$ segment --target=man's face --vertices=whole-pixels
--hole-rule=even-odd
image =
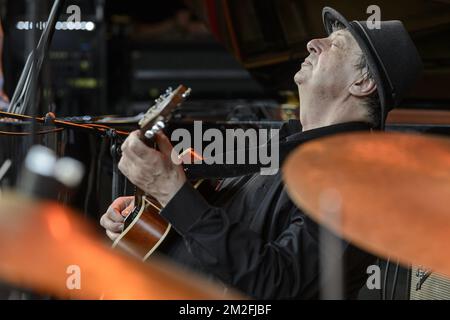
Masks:
[[[340,96],[361,76],[361,72],[357,70],[356,66],[359,58],[362,52],[356,41],[348,30],[339,30],[332,33],[329,37],[321,39],[314,39],[308,43],[307,48],[310,54],[302,65],[300,70],[295,76],[295,81],[299,87],[299,93],[319,95],[328,99],[332,99]]]

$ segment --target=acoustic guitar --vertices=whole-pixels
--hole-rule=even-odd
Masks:
[[[170,224],[160,216],[161,206],[156,200],[145,195],[145,192],[136,187],[135,192],[135,208],[127,217],[124,223],[124,230],[113,244],[113,248],[117,248],[145,261],[159,246],[167,236],[171,228]],[[155,135],[165,127],[166,123],[170,120],[173,110],[177,108],[190,94],[192,90],[181,85],[176,90],[168,89],[165,94],[156,100],[156,104],[150,108],[139,123],[142,141],[149,147],[155,147]]]

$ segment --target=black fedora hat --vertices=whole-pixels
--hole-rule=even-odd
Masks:
[[[418,79],[422,73],[423,65],[419,54],[412,40],[401,21],[380,21],[380,28],[369,28],[367,21],[354,21],[350,22],[335,10],[329,7],[325,7],[322,14],[325,27],[328,35],[332,33],[335,22],[342,24],[355,38],[367,60],[369,68],[373,76],[376,83],[381,105],[381,128],[383,129],[388,112],[399,104],[407,92]]]

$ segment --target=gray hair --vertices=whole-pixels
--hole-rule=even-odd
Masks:
[[[364,99],[365,104],[368,109],[369,114],[371,123],[374,128],[378,128],[381,127],[381,121],[384,121],[384,119],[381,119],[381,104],[378,92],[376,89],[373,93]],[[375,81],[374,77],[370,69],[366,58],[364,54],[361,54],[358,62],[355,66],[357,70],[361,72],[366,79],[370,80]]]

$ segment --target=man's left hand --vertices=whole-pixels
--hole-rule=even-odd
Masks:
[[[0,89],[0,99],[6,102],[9,102],[9,98],[4,91]]]
[[[166,206],[167,204],[183,185],[187,179],[182,166],[173,163],[171,159],[171,153],[173,148],[168,138],[162,133],[156,134],[156,140],[159,150],[153,149],[146,146],[139,138],[140,132],[135,130],[126,140],[122,146],[122,157],[119,163],[119,169],[132,183],[149,195],[153,196],[162,206]]]
[[[9,98],[6,94],[3,89],[4,79],[2,73],[0,69],[0,110],[2,110],[6,111],[9,104]],[[1,60],[1,56],[0,58]]]

